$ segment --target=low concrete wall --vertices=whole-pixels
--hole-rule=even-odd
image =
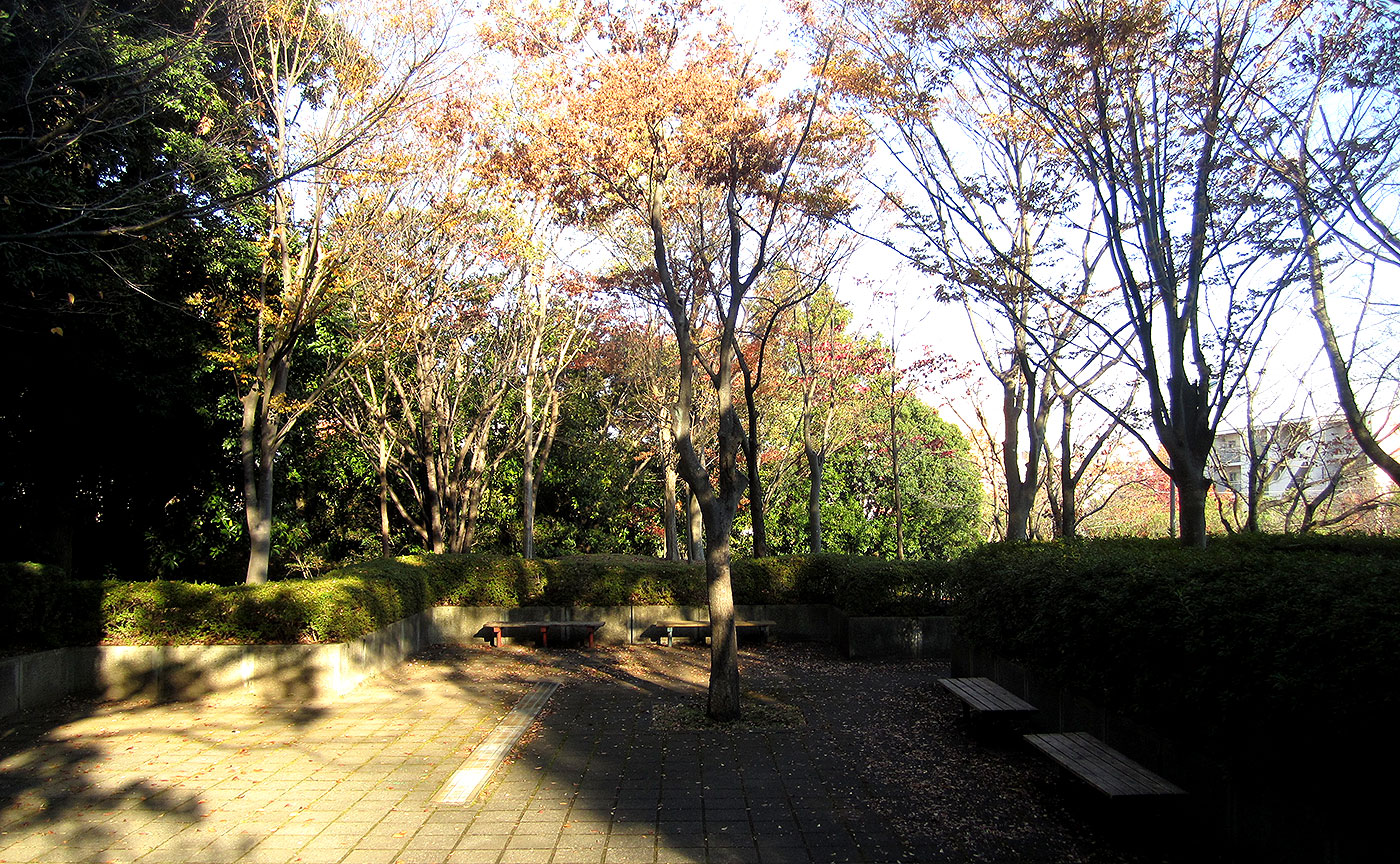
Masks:
[[[838,644],[843,645],[848,659],[900,658],[905,659],[945,658],[950,655],[953,636],[953,618],[946,616],[846,616],[842,613],[837,613],[843,620],[838,624]]]
[[[68,695],[94,695],[104,699],[173,701],[195,699],[213,693],[239,690],[267,698],[313,700],[340,696],[424,646],[431,631],[422,612],[354,641],[333,644],[267,645],[94,646],[58,649],[0,660],[0,716],[56,701]]]
[[[58,649],[0,660],[0,717],[56,701],[70,695],[91,695],[114,700],[188,700],[218,692],[241,691],[266,698],[312,700],[340,697],[366,679],[389,669],[420,648],[437,643],[473,644],[490,636],[484,625],[492,621],[604,621],[594,640],[603,644],[632,644],[660,638],[654,623],[665,620],[709,620],[706,606],[620,606],[616,607],[434,607],[353,641],[338,644],[250,645],[94,646]],[[735,612],[743,620],[774,620],[774,639],[835,642],[851,658],[949,656],[951,618],[853,618],[826,604],[802,605],[738,605]],[[533,642],[535,637],[523,634],[510,641]]]

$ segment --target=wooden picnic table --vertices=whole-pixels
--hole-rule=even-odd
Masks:
[[[567,632],[574,629],[586,628],[588,645],[590,649],[594,647],[594,633],[606,624],[602,621],[500,621],[487,623],[483,626],[493,632],[493,638],[491,644],[498,648],[503,634],[510,631],[539,631],[541,647],[548,647],[548,635],[551,630]]]
[[[711,625],[709,621],[668,620],[656,622],[653,626],[665,631],[668,647],[673,647],[674,637],[679,630],[684,635],[703,638],[710,635]],[[736,632],[760,633],[766,642],[772,627],[776,626],[776,622],[771,620],[759,620],[753,621],[735,620]]]

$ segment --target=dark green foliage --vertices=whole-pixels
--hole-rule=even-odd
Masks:
[[[209,524],[226,509],[230,483],[220,396],[228,381],[215,375],[206,355],[208,328],[185,303],[192,294],[228,293],[253,267],[248,233],[232,208],[211,210],[211,202],[255,182],[257,155],[246,144],[247,123],[221,6],[152,1],[0,0],[0,274],[0,360],[10,372],[0,389],[0,539],[10,556],[57,563],[78,578],[98,578],[115,573],[173,573],[214,579],[220,569],[225,533]]]
[[[912,399],[903,402],[898,417],[900,477],[906,557],[945,560],[968,551],[980,542],[979,525],[982,490],[978,472],[969,457],[969,447],[960,430],[920,402]],[[829,456],[822,474],[823,550],[848,555],[895,559],[897,550],[887,408],[876,406],[866,413],[864,437]],[[776,551],[797,553],[810,549],[807,508],[810,488],[804,468],[777,492],[771,506],[771,544]]]
[[[947,610],[942,588],[948,564],[934,561],[889,561],[877,558],[824,554],[816,556],[778,556],[761,559],[739,559],[733,566],[734,589],[738,603],[829,603],[851,614],[885,615],[890,614],[940,614]]]
[[[1328,740],[1373,741],[1400,706],[1400,541],[1373,537],[1304,537],[1252,536],[1214,542],[1207,550],[1184,548],[1169,540],[1115,540],[1054,544],[1000,544],[982,549],[955,564],[960,634],[966,641],[1039,666],[1081,692],[1102,696],[1112,705],[1221,755],[1268,750],[1291,736],[1324,735]]]
[[[44,649],[68,644],[68,639],[79,643],[96,641],[101,632],[100,602],[85,589],[86,583],[70,581],[64,571],[54,566],[25,562],[0,562],[0,609],[6,610],[8,616],[2,645],[29,650]]]
[[[622,553],[639,556],[654,555],[661,551],[658,471],[648,468],[635,477],[639,464],[636,444],[609,432],[616,406],[607,389],[617,385],[595,368],[573,369],[566,377],[567,391],[554,444],[540,484],[535,525],[536,554],[544,557],[560,557],[584,554]],[[519,506],[511,512],[512,549],[519,550]],[[501,496],[518,505],[514,485]]]

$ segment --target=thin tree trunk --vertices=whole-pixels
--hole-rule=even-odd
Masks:
[[[674,445],[672,437],[671,423],[668,417],[659,431],[662,442],[663,487],[663,525],[665,541],[665,555],[667,561],[680,561],[677,512],[678,501],[677,490],[677,481],[678,477],[674,455]]]
[[[483,435],[472,445],[469,465],[466,477],[467,508],[461,531],[461,548],[451,550],[457,552],[465,552],[471,548],[475,540],[485,481],[486,443]]]
[[[380,531],[381,547],[381,555],[388,558],[392,552],[390,519],[389,514],[389,482],[388,477],[389,455],[387,436],[382,431],[379,437],[378,461],[376,466],[379,484]]]
[[[821,555],[823,550],[823,543],[821,513],[821,489],[824,466],[824,455],[819,451],[809,446],[805,448],[809,469],[808,521],[809,535],[809,551],[811,555]]]
[[[687,483],[687,537],[688,541],[687,560],[693,563],[704,560],[704,540],[703,517],[696,495],[689,488]]]
[[[897,406],[892,378],[890,410],[890,452],[892,475],[892,485],[896,540],[896,555],[898,560],[905,560],[903,507],[899,469],[899,439],[897,427]]]
[[[1059,536],[1063,539],[1075,538],[1077,532],[1077,523],[1078,519],[1076,503],[1078,479],[1073,467],[1072,428],[1072,403],[1067,397],[1062,402],[1062,429],[1060,474],[1061,478],[1061,497],[1059,517]]]
[[[534,534],[535,498],[533,491],[535,486],[534,467],[534,453],[528,452],[534,448],[526,447],[527,452],[522,455],[522,468],[520,484],[521,513],[522,517],[522,556],[527,560],[534,559]]]
[[[745,453],[751,521],[753,536],[753,557],[767,557],[770,553],[766,530],[766,507],[762,481],[759,468],[759,444],[758,413],[754,392],[756,388],[752,382],[747,363],[740,362],[743,375],[745,401],[749,422],[744,436],[743,447]]]

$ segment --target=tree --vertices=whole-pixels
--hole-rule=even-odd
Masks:
[[[1049,418],[1058,406],[1067,424],[1074,408],[1061,400],[1081,398],[1078,389],[1068,384],[1074,343],[1086,336],[1085,320],[1101,313],[1103,292],[1093,288],[1093,273],[1103,252],[1091,211],[1082,226],[1081,188],[1072,180],[1072,165],[1014,102],[1005,81],[994,76],[970,74],[950,66],[945,41],[930,37],[919,17],[926,7],[900,3],[864,2],[843,7],[841,18],[820,27],[839,36],[841,49],[830,71],[836,88],[872,113],[874,132],[896,170],[894,183],[871,178],[882,205],[899,219],[894,232],[881,228],[874,237],[909,260],[922,272],[938,277],[937,298],[964,305],[984,366],[1001,387],[1001,465],[1007,539],[1027,539],[1040,485]],[[1073,235],[1083,236],[1075,261]],[[1112,355],[1093,344],[1089,353]]]
[[[864,406],[856,439],[834,450],[825,466],[821,505],[826,526],[824,548],[842,554],[896,557],[902,539],[906,557],[947,560],[980,543],[981,483],[962,434],[915,397],[900,402],[895,432],[901,442],[900,474],[903,538],[899,537],[890,491],[893,480],[887,458],[891,445],[886,406],[877,403]],[[775,501],[775,510],[784,517],[779,519],[775,547],[786,554],[799,553],[807,538],[800,515],[809,506],[799,487],[791,487]]]
[[[540,480],[558,429],[563,398],[563,376],[591,338],[595,313],[585,293],[591,286],[576,281],[554,286],[550,277],[531,274],[534,278],[527,276],[516,297],[516,312],[521,330],[523,354],[518,383],[519,406],[517,436],[520,459],[521,553],[527,559],[534,559],[534,532],[535,504]]]
[[[600,229],[620,222],[648,237],[651,261],[644,280],[669,319],[678,345],[680,376],[674,427],[680,473],[698,501],[704,523],[712,637],[708,714],[720,720],[738,716],[740,696],[730,568],[732,527],[748,481],[741,459],[746,431],[733,394],[744,302],[781,252],[789,211],[829,218],[847,204],[837,189],[823,183],[823,164],[809,147],[820,98],[782,99],[774,94],[779,73],[745,51],[724,22],[697,22],[698,3],[647,10],[615,9],[611,15],[583,22],[598,58],[579,69],[559,70],[547,82],[557,103],[544,110],[530,144],[513,153],[550,187],[562,213],[577,227]],[[715,477],[694,442],[692,408],[699,368],[717,404]],[[510,28],[517,57],[552,50],[561,28],[553,20],[531,29]],[[690,312],[701,297],[714,315],[713,345],[704,347]]]
[[[148,2],[12,2],[0,9],[0,269],[7,275],[0,296],[0,346],[9,369],[0,421],[6,477],[0,497],[9,555],[56,562],[92,578],[154,569],[160,575],[184,571],[207,552],[206,579],[221,574],[227,483],[216,387],[204,356],[210,333],[184,306],[191,292],[233,293],[257,269],[243,214],[231,209],[210,210],[205,204],[258,181],[262,173],[248,149],[254,129],[240,109],[247,91],[234,69],[221,7]]]
[[[361,333],[300,393],[289,392],[293,361],[301,347],[354,287],[339,276],[340,254],[328,232],[343,185],[341,178],[354,167],[353,148],[384,131],[390,117],[413,105],[433,79],[445,38],[442,23],[413,14],[380,15],[388,10],[340,8],[329,10],[309,0],[243,0],[236,6],[236,42],[253,91],[251,105],[262,133],[261,147],[270,177],[284,178],[269,188],[265,240],[267,257],[254,294],[237,307],[217,304],[226,348],[222,357],[235,374],[241,406],[240,448],[243,470],[242,488],[250,546],[246,582],[266,582],[271,548],[275,465],[278,451],[299,422],[373,340],[373,334]]]
[[[518,378],[521,342],[514,303],[497,303],[505,276],[501,262],[510,258],[508,215],[486,207],[474,189],[454,192],[437,184],[458,185],[459,178],[439,171],[414,172],[422,180],[421,195],[405,195],[405,205],[388,214],[376,212],[367,222],[353,277],[362,287],[354,309],[357,332],[380,334],[336,397],[337,415],[380,467],[381,536],[386,535],[389,503],[427,550],[461,552],[473,544],[487,474],[505,453],[488,451],[494,424]],[[448,150],[431,149],[434,160]]]
[[[1391,201],[1400,161],[1400,55],[1395,48],[1400,37],[1400,18],[1381,0],[1320,0],[1302,5],[1299,15],[1305,25],[1290,33],[1291,87],[1283,92],[1261,91],[1248,114],[1231,118],[1237,135],[1251,143],[1255,160],[1284,186],[1295,208],[1299,236],[1306,259],[1306,272],[1312,315],[1319,330],[1343,417],[1365,455],[1399,484],[1400,464],[1382,445],[1363,398],[1358,398],[1357,379],[1367,347],[1361,337],[1367,319],[1385,308],[1363,297],[1348,347],[1329,309],[1330,274],[1337,263],[1327,252],[1329,245],[1340,244],[1346,256],[1373,267],[1400,268],[1400,233],[1394,221]],[[1393,362],[1389,351],[1379,362],[1384,373]]]
[[[1016,117],[1035,126],[1038,136],[1060,152],[1100,216],[1125,331],[1092,317],[1085,320],[1103,342],[1119,346],[1141,381],[1151,423],[1165,456],[1162,465],[1178,488],[1183,544],[1206,543],[1207,462],[1214,433],[1252,360],[1281,292],[1295,273],[1281,242],[1282,214],[1267,191],[1271,180],[1246,158],[1247,147],[1228,135],[1226,120],[1272,89],[1284,70],[1278,33],[1296,23],[1291,4],[1192,2],[1061,0],[1049,3],[1010,3],[989,7],[955,2],[912,6],[899,24],[946,48],[955,61],[948,74],[955,83],[964,75],[1005,94]],[[1019,261],[1003,258],[1001,263],[1017,270]]]
[[[869,379],[877,364],[878,347],[867,344],[863,345],[846,332],[852,313],[828,290],[820,290],[801,304],[792,325],[792,355],[801,398],[798,422],[802,450],[808,469],[808,492],[806,518],[809,554],[821,554],[824,546],[822,523],[823,478],[827,460],[831,453],[843,449],[856,434],[856,418],[864,401],[862,392],[869,389]]]
[[[252,151],[255,128],[244,108],[250,84],[234,47],[228,6],[213,2],[174,4],[149,0],[114,2],[82,0],[10,0],[0,12],[0,104],[5,130],[0,136],[0,186],[6,193],[5,217],[0,218],[0,247],[17,246],[50,254],[110,255],[169,222],[217,221],[229,204],[263,187],[265,167]]]

